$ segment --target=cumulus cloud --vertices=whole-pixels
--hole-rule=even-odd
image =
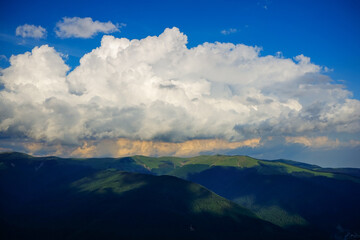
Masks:
[[[351,93],[342,85],[336,84],[322,73],[322,68],[312,63],[308,57],[300,55],[292,59],[275,56],[261,56],[260,48],[241,44],[221,43],[205,43],[190,49],[186,47],[188,37],[175,28],[165,30],[160,36],[152,36],[139,40],[120,39],[112,36],[104,36],[99,47],[82,57],[79,66],[70,72],[60,55],[55,49],[46,45],[35,48],[30,52],[10,57],[10,67],[2,70],[0,80],[4,87],[0,92],[0,131],[2,136],[32,139],[57,144],[71,144],[81,146],[84,141],[90,143],[87,147],[97,148],[88,141],[127,139],[134,141],[155,141],[179,143],[197,139],[218,139],[231,142],[243,142],[250,139],[270,139],[274,137],[298,137],[305,136],[315,138],[319,136],[339,135],[339,142],[344,138],[358,141],[360,129],[360,101],[351,98]],[[288,142],[298,142],[302,139],[289,138]],[[174,145],[173,152],[178,152],[179,145]]]
[[[65,16],[61,21],[57,22],[55,30],[56,35],[61,38],[90,38],[94,36],[99,33],[108,33],[119,32],[121,27],[125,24],[114,24],[110,21],[106,22],[93,21],[91,17],[82,18],[76,17],[70,18]]]
[[[27,24],[23,24],[25,25],[18,26],[16,29],[16,36],[20,36],[24,38],[37,38],[35,39],[45,38],[47,34],[47,33],[46,29],[40,26],[31,25]]]
[[[230,29],[225,29],[221,31],[221,34],[226,35],[228,35],[232,33],[236,33],[238,30],[234,28],[228,28]]]

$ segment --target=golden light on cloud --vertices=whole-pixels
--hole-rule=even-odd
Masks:
[[[38,155],[37,152],[45,150],[47,152],[52,154],[50,155],[59,156],[67,156],[69,152],[69,150],[65,147],[60,144],[50,145],[45,144],[47,143],[37,142],[32,142],[28,143],[24,143],[23,145],[24,147],[27,151],[25,151],[29,154],[37,156]]]
[[[267,137],[262,143],[260,138],[256,138],[235,142],[230,142],[220,139],[199,139],[176,143],[172,142],[151,141],[137,140],[132,140],[124,138],[103,140],[99,141],[83,141],[82,146],[75,146],[56,144],[49,144],[41,142],[27,142],[21,144],[26,153],[36,156],[40,156],[49,155],[65,157],[77,157],[84,158],[109,156],[110,157],[120,157],[137,155],[152,156],[170,156],[187,157],[200,155],[207,152],[217,153],[222,150],[231,150],[244,147],[248,147],[252,148],[261,146],[267,142],[276,141],[273,137]],[[330,149],[349,147],[360,147],[360,140],[341,141],[337,139],[332,139],[326,136],[315,137],[297,136],[287,136],[284,141],[288,144],[300,144],[312,148]],[[12,149],[0,148],[0,151],[10,151]]]
[[[95,154],[96,148],[96,146],[92,145],[93,146],[89,146],[87,142],[84,142],[83,146],[76,148],[71,154],[71,155],[76,156],[87,157],[91,157]]]
[[[43,148],[43,144],[34,142],[30,143],[28,143],[24,144],[24,146],[28,151],[31,155],[32,154],[39,150]]]
[[[340,141],[338,139],[334,140],[332,140],[325,136],[315,137],[311,138],[311,137],[300,136],[298,137],[286,137],[285,139],[287,143],[296,143],[304,145],[308,147],[320,148],[327,147],[337,147],[341,145]]]
[[[104,155],[110,155],[114,157],[120,157],[136,155],[155,156],[177,156],[182,157],[199,155],[202,152],[230,149],[234,149],[242,147],[255,147],[259,145],[261,138],[250,139],[238,142],[230,142],[218,139],[207,139],[191,140],[179,143],[165,142],[153,141],[131,140],[123,138],[115,140],[105,140],[98,143],[84,142],[83,146],[79,147],[72,152],[70,156],[87,157],[92,157]]]

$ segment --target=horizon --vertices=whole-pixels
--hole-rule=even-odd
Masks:
[[[172,156],[168,155],[158,156],[136,155],[130,155],[118,157],[105,156],[87,157],[64,157],[53,155],[32,155],[27,153],[21,152],[11,151],[7,151],[9,152],[0,152],[0,156],[2,154],[22,154],[27,155],[34,158],[48,158],[53,157],[63,159],[75,159],[80,160],[95,159],[101,160],[102,159],[119,159],[136,157],[155,158],[159,159],[160,158],[173,158],[188,159],[200,157],[247,157],[255,160],[266,161],[279,161],[283,160],[303,164],[316,166],[322,168],[335,168],[333,169],[339,168],[360,169],[359,167],[339,167],[323,166],[309,162],[303,161],[297,161],[290,159],[276,158],[278,159],[266,159],[256,158],[249,155],[241,155],[239,154],[235,155],[213,154],[202,154],[190,156]],[[303,168],[305,167],[297,166],[299,168]]]

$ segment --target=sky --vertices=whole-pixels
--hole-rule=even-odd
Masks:
[[[261,0],[255,1],[100,1],[1,1],[0,9],[0,151],[21,151],[36,155],[54,155],[68,157],[88,157],[142,155],[162,156],[166,155],[191,156],[202,154],[244,154],[263,159],[291,159],[331,167],[360,167],[360,13],[360,1],[291,1]]]

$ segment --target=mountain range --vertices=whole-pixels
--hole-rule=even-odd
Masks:
[[[146,238],[169,239],[358,239],[360,231],[360,169],[348,168],[330,169],[288,160],[262,160],[244,156],[227,156],[217,155],[186,158],[170,157],[154,157],[136,156],[120,158],[78,158],[34,157],[26,154],[13,152],[0,154],[0,209],[1,239],[100,239],[142,239]]]

